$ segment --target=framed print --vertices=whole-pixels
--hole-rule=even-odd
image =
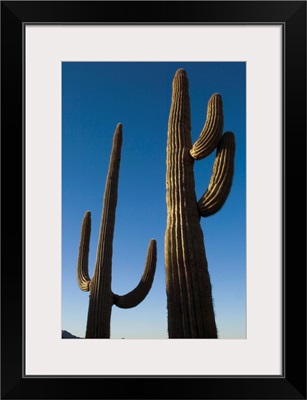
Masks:
[[[3,167],[2,180],[2,255],[1,394],[3,399],[83,399],[196,398],[203,399],[306,399],[306,254],[305,250],[306,164],[306,3],[302,1],[123,2],[85,1],[26,2],[1,1],[1,34],[2,149]],[[22,240],[16,238],[16,225],[21,226]]]

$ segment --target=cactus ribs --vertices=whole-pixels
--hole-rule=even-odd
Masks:
[[[165,235],[165,256],[166,284],[168,315],[168,330],[169,338],[217,338],[217,332],[214,311],[211,285],[204,243],[204,238],[200,223],[200,217],[207,217],[217,212],[225,202],[231,188],[234,170],[234,159],[235,147],[234,136],[232,132],[223,133],[223,118],[222,99],[219,94],[214,94],[209,101],[205,125],[198,139],[192,147],[191,138],[190,104],[187,74],[182,68],[175,73],[172,86],[172,98],[168,126],[166,188],[167,218],[167,225]],[[193,166],[195,161],[208,156],[216,148],[216,154],[211,179],[207,190],[198,202],[196,198]]]

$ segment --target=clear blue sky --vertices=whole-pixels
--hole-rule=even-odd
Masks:
[[[167,316],[164,259],[164,237],[166,225],[166,191],[165,187],[167,126],[170,107],[172,78],[178,68],[185,68],[189,80],[193,144],[197,139],[205,121],[208,101],[212,94],[218,92],[222,95],[224,108],[224,131],[230,130],[235,133],[236,143],[235,170],[232,188],[228,198],[222,209],[211,217],[201,219],[212,286],[217,326],[220,338],[246,338],[246,103],[246,77],[245,62],[224,62],[63,62],[62,67],[62,328],[80,337],[85,337],[89,293],[80,291],[76,278],[76,268],[82,218],[86,209],[92,212],[92,230],[90,246],[89,271],[92,278],[96,256],[97,240],[102,207],[103,196],[114,131],[117,123],[123,123],[123,136],[115,229],[113,245],[112,291],[124,295],[137,285],[143,272],[149,239],[157,239],[157,268],[152,288],[145,300],[137,307],[125,310],[113,306],[111,320],[111,338],[152,339],[167,339]],[[201,196],[207,188],[211,174],[215,152],[205,159],[195,162],[195,177],[197,198]]]

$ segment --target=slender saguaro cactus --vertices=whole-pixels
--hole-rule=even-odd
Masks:
[[[233,133],[227,132],[222,136],[223,122],[222,100],[220,94],[215,94],[209,99],[206,121],[198,139],[192,147],[191,137],[190,108],[188,81],[186,73],[183,69],[178,69],[175,74],[172,86],[172,99],[168,125],[166,191],[167,213],[167,224],[165,236],[165,260],[168,315],[168,328],[169,338],[217,338],[217,330],[215,320],[211,286],[200,218],[212,215],[222,207],[229,193],[232,183],[234,168],[234,158],[235,146]],[[216,148],[216,154],[211,179],[207,190],[198,202],[196,198],[194,176],[194,161],[208,156]]]
[[[114,133],[113,144],[107,177],[103,203],[103,208],[100,227],[99,238],[97,250],[96,263],[92,280],[88,273],[88,259],[91,224],[91,214],[88,210],[84,216],[82,224],[77,270],[77,278],[80,289],[84,291],[90,291],[90,297],[87,322],[86,334],[86,338],[110,338],[110,329],[111,309],[114,304],[121,308],[131,308],[137,306],[147,295],[152,285],[156,267],[156,241],[152,239],[149,244],[144,272],[140,281],[136,288],[127,294],[122,296],[117,295],[113,293],[111,288],[112,270],[112,256],[113,240],[117,199],[118,184],[122,138],[122,125],[118,124]]]

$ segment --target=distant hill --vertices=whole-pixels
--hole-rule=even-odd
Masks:
[[[62,330],[62,338],[65,339],[81,339],[81,338],[76,336],[65,330]]]

